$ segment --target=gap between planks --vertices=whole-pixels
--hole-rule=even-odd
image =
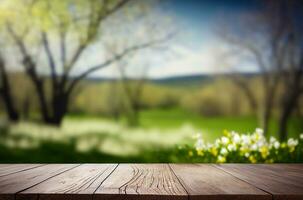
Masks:
[[[14,194],[14,198],[15,200],[17,199],[17,195],[22,192],[29,189],[42,183],[50,179],[66,172],[75,168],[79,167],[82,164],[78,164],[78,165],[72,167],[56,174],[48,177],[40,182],[39,182],[28,187],[19,191]],[[51,164],[47,164],[43,166],[49,165]],[[39,195],[41,194],[38,194],[38,198],[39,200]]]
[[[1,174],[0,173],[0,177],[1,177],[13,174],[20,172],[25,171],[36,168],[41,167],[47,164],[20,164],[20,165],[19,167],[19,163],[16,167],[18,168],[16,169],[7,169],[8,172]],[[2,168],[7,168],[11,166],[9,165],[3,167],[1,166],[0,170],[2,170]],[[29,165],[26,167],[27,166],[22,167],[22,165]]]
[[[211,165],[220,170],[221,170],[226,173],[229,174],[237,179],[238,179],[250,185],[251,185],[251,186],[263,191],[264,192],[270,195],[271,195],[271,199],[274,199],[273,194],[263,189],[262,188],[250,183],[251,182],[248,182],[245,180],[238,177],[233,174],[222,168],[217,164],[213,164]]]

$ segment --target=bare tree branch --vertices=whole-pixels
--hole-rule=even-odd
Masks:
[[[57,76],[55,63],[52,52],[51,51],[48,40],[48,37],[46,32],[42,31],[41,36],[42,34],[42,40],[45,51],[48,59],[49,65],[51,71],[51,75],[53,86],[56,87],[57,83]]]
[[[109,2],[108,0],[104,2],[105,5],[98,11],[96,19],[94,17],[94,11],[93,13],[94,8],[94,4],[91,4],[92,8],[91,6],[92,11],[90,12],[89,21],[87,29],[86,37],[84,41],[80,41],[80,43],[77,49],[71,59],[69,63],[65,66],[62,82],[64,84],[68,78],[70,72],[79,58],[90,42],[92,40],[96,37],[98,29],[102,21],[103,21],[111,15],[117,11],[130,1],[131,0],[122,0],[118,3],[112,8],[108,10],[104,11],[103,9],[109,9],[107,8],[106,7]]]
[[[70,91],[73,89],[78,82],[86,77],[90,74],[96,71],[108,66],[114,62],[121,59],[125,56],[129,54],[138,50],[147,48],[154,45],[161,43],[166,41],[172,37],[172,34],[168,34],[167,36],[161,39],[156,40],[149,42],[137,45],[132,46],[125,49],[122,52],[115,55],[110,59],[106,61],[103,63],[90,67],[89,68],[74,79],[73,80],[67,90]]]
[[[60,41],[60,47],[61,59],[61,63],[64,69],[64,66],[66,66],[66,32],[65,30],[61,30],[64,28],[61,28],[59,35]]]

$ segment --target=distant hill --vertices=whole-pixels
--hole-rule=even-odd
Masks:
[[[157,78],[149,79],[149,82],[160,85],[173,86],[198,86],[198,85],[213,81],[214,79],[218,78],[218,75],[217,75],[198,74],[200,75],[190,75],[178,76],[174,76],[162,78]],[[90,82],[108,82],[116,80],[118,80],[114,78],[91,78],[87,80]],[[254,77],[258,75],[257,73],[245,73],[240,75],[247,77],[248,78]],[[224,74],[225,78],[226,77],[233,75],[234,74]]]
[[[190,87],[201,86],[202,83],[203,84],[211,82],[217,78],[223,76],[227,77],[232,75],[234,74],[209,75],[211,74],[201,74],[197,75],[174,76],[162,78],[157,78],[149,79],[148,81],[153,84],[161,85],[166,86],[181,87],[185,87],[192,86]],[[112,78],[107,78],[99,77],[97,78],[89,78],[84,81],[84,82],[92,84],[107,82],[109,82],[117,80],[118,79]],[[16,73],[10,73],[9,75],[12,80],[16,81],[20,81],[24,80],[29,81],[27,76],[22,73],[18,72],[14,72]],[[241,76],[246,76],[244,77],[250,78],[258,76],[258,74],[256,73],[247,73],[243,74],[242,72]]]
[[[215,77],[211,75],[189,75],[185,76],[178,76],[163,78],[149,80],[153,83],[162,85],[177,86],[188,86],[199,85],[206,82],[213,80]]]

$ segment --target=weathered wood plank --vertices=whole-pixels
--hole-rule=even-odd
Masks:
[[[272,194],[275,200],[277,199],[280,200],[303,200],[303,165],[292,165],[280,164],[266,165],[260,164],[256,165],[242,164],[227,164],[225,165],[218,165],[218,167],[235,176],[255,186]]]
[[[98,199],[170,199],[211,199],[215,200],[228,199],[256,199],[303,200],[303,164],[276,164],[272,165],[262,164],[255,165],[243,164],[226,164],[222,165],[190,164],[121,164],[116,169],[116,164],[71,164],[34,165],[26,164],[12,165],[3,163],[0,167],[0,200],[23,199],[29,200],[54,199]]]
[[[77,167],[59,175],[49,179],[41,183],[22,192],[17,194],[16,199],[20,200],[21,199],[27,200],[30,199],[38,199],[42,200],[51,199],[92,199],[93,194],[95,191],[109,174],[114,170],[117,164],[84,164],[78,167]]]
[[[262,191],[251,185],[225,172],[210,165],[204,164],[171,164],[172,169],[183,185],[187,191],[191,199],[204,200],[202,199],[222,200],[231,199],[244,200],[271,199],[271,195]]]
[[[22,171],[28,170],[34,168],[41,166],[43,165],[41,164],[0,164],[0,176],[3,176],[15,173]]]
[[[35,185],[42,182],[47,179],[63,172],[77,166],[79,166],[75,164],[54,164],[50,165],[46,165],[39,167],[34,168],[24,171],[0,177],[0,200],[7,200],[14,199],[16,193],[26,189]]]
[[[187,199],[187,194],[175,175],[167,164],[120,164],[117,168],[104,182],[98,189],[95,193],[94,199],[109,199],[113,200],[126,199],[130,200],[133,199],[153,199],[157,200],[162,199]]]

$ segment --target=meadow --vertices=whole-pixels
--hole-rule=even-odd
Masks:
[[[251,12],[224,5],[208,9],[206,4],[196,11],[204,16],[191,16],[195,7],[188,7],[184,16],[179,9],[174,8],[178,3],[155,1],[133,1],[123,0],[102,1],[97,0],[79,1],[62,0],[58,1],[39,1],[4,0],[0,5],[0,162],[184,162],[303,162],[301,158],[303,123],[303,65],[302,31],[298,26],[296,13],[302,8],[291,3],[263,3],[255,8],[263,8]],[[232,142],[233,137],[241,138],[239,143]],[[203,144],[203,148],[197,147],[196,142]],[[227,7],[231,15],[225,17]],[[284,12],[285,5],[289,6],[288,12]],[[284,156],[275,157],[277,152]]]
[[[224,130],[231,130],[243,133],[253,133],[257,125],[257,120],[252,117],[245,117],[225,116],[209,118],[188,112],[179,108],[174,109],[160,110],[146,110],[141,112],[140,116],[141,123],[139,127],[128,127],[123,118],[118,122],[107,117],[93,116],[75,114],[67,116],[64,121],[62,127],[54,127],[32,122],[21,122],[7,126],[2,125],[1,144],[1,152],[0,157],[1,162],[112,162],[176,162],[184,160],[184,158],[178,158],[178,147],[183,146],[193,146],[195,142],[194,136],[199,132],[204,141],[208,142],[212,142],[223,135]],[[291,122],[291,128],[290,137],[298,138],[300,133],[300,120],[294,118]],[[275,122],[270,129],[274,130]],[[268,138],[275,134],[267,135]]]
[[[140,108],[138,115],[139,123],[135,126],[129,126],[129,114],[128,99],[123,88],[125,83],[132,89],[136,89],[135,80],[127,83],[98,80],[87,80],[72,97],[69,114],[65,117],[61,126],[57,127],[42,123],[36,106],[38,102],[31,86],[22,75],[16,74],[10,78],[16,78],[23,89],[19,92],[18,88],[13,88],[18,110],[22,111],[22,120],[16,123],[8,123],[3,120],[1,121],[0,162],[132,162],[192,162],[187,157],[188,152],[179,152],[179,147],[186,146],[194,148],[195,140],[193,136],[199,133],[205,142],[213,143],[219,138],[223,136],[224,130],[235,131],[243,134],[248,133],[253,133],[260,124],[255,113],[248,105],[246,97],[232,82],[228,77],[211,77],[207,76],[183,77],[145,82],[142,88],[142,94],[138,96]],[[301,115],[293,115],[289,122],[288,138],[298,138],[303,131]],[[269,123],[269,130],[266,136],[269,140],[271,135],[277,137],[278,124],[274,116]],[[257,76],[247,79],[252,87],[258,88],[259,81]],[[261,98],[260,94],[256,93],[257,98]],[[279,110],[277,105],[275,111]]]

